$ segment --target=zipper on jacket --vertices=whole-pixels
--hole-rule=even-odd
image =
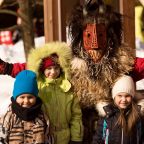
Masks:
[[[123,127],[122,129],[121,140],[121,144],[123,144]]]

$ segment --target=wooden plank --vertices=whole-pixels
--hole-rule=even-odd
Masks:
[[[123,25],[124,41],[124,42],[128,43],[130,47],[135,48],[135,10],[134,12],[135,8],[134,10],[135,4],[135,0],[119,0],[120,8],[120,14],[121,12],[124,16]]]
[[[59,40],[57,41],[61,41],[62,34],[61,27],[61,0],[44,0],[44,28],[45,38],[45,42],[55,41]]]
[[[70,1],[66,0],[44,0],[44,26],[45,36],[45,40],[46,42],[58,40],[61,41],[66,41],[66,21],[68,14],[71,10],[73,6],[77,1],[77,0]]]
[[[69,13],[70,15],[72,8],[73,10],[74,5],[80,0],[69,0],[71,1],[67,0],[61,0],[61,27],[62,37],[62,41],[66,41],[66,32],[67,20],[69,16]]]
[[[52,11],[53,3],[52,4],[53,0],[44,0],[44,28],[45,38],[45,42],[52,41],[53,39],[53,15]]]

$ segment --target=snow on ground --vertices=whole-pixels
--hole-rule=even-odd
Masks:
[[[25,62],[25,56],[24,52],[23,43],[24,42],[20,41],[19,42],[12,46],[0,45],[0,57],[1,59],[10,63],[14,63],[18,62],[22,63]],[[0,75],[0,116],[4,114],[6,112],[7,108],[10,103],[10,97],[12,96],[12,92],[13,88],[14,78],[11,77],[6,75]],[[40,37],[35,39],[35,43],[36,47],[38,47],[44,44],[44,37]]]

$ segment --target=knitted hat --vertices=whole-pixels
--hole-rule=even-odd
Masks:
[[[14,83],[13,94],[13,98],[16,99],[19,95],[27,93],[31,94],[37,97],[38,95],[38,88],[37,84],[36,75],[35,73],[29,70],[25,70],[21,72],[16,76],[16,78]]]
[[[54,54],[49,57],[43,59],[41,69],[42,72],[47,68],[51,66],[52,66],[56,65],[58,60],[58,56],[55,54]]]
[[[114,99],[117,94],[121,92],[125,92],[129,94],[133,97],[134,97],[135,93],[135,85],[133,79],[129,76],[125,75],[123,76],[119,79],[117,80],[112,89],[112,98]]]

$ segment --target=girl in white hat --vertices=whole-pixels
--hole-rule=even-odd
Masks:
[[[132,78],[129,76],[124,75],[115,83],[112,89],[112,93],[113,103],[103,107],[104,110],[106,114],[106,116],[98,121],[97,130],[94,137],[93,142],[93,144],[104,144],[102,143],[109,144],[143,144],[144,140],[144,124],[142,121],[142,116],[140,110],[140,106],[139,106],[134,102],[135,90],[135,85]]]

